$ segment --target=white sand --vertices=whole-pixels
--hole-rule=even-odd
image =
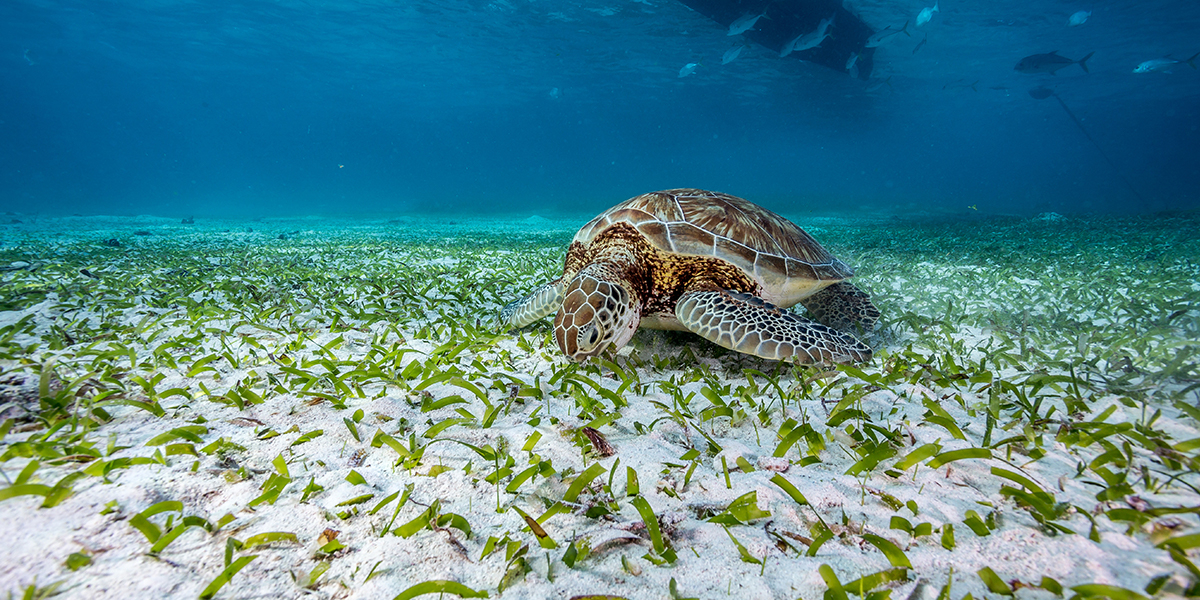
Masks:
[[[203,423],[201,448],[221,438],[246,448],[228,455],[170,456],[166,464],[139,465],[76,481],[72,495],[56,507],[41,509],[42,497],[22,496],[0,501],[0,594],[62,581],[63,598],[194,598],[224,567],[226,542],[265,532],[293,532],[299,543],[279,542],[233,554],[258,556],[218,593],[221,598],[390,598],[422,580],[452,580],[503,598],[565,598],[585,594],[611,594],[636,599],[665,598],[673,578],[682,597],[820,598],[827,588],[817,568],[828,564],[843,583],[890,567],[887,557],[860,535],[871,532],[898,544],[912,564],[906,581],[888,584],[892,598],[932,599],[952,579],[951,598],[994,596],[975,572],[989,566],[1003,581],[1036,585],[1046,575],[1067,587],[1094,582],[1141,592],[1151,578],[1167,574],[1184,583],[1187,572],[1154,543],[1195,529],[1196,515],[1176,514],[1128,534],[1126,524],[1095,516],[1100,542],[1088,540],[1089,519],[1073,513],[1058,521],[1079,534],[1049,536],[1024,509],[998,493],[1005,481],[991,474],[993,466],[1021,472],[1061,501],[1092,511],[1125,505],[1125,501],[1097,502],[1094,472],[1076,470],[1105,450],[1097,445],[1069,448],[1054,440],[1055,427],[1042,435],[1047,456],[1035,462],[1026,457],[961,460],[935,470],[919,464],[896,479],[883,472],[914,448],[938,441],[945,451],[980,445],[988,393],[907,384],[866,394],[859,407],[881,427],[902,429],[907,445],[873,471],[856,477],[844,473],[858,460],[845,427],[826,428],[829,405],[816,396],[788,402],[782,413],[777,395],[760,377],[755,402],[773,406],[769,426],[756,421],[753,410],[735,427],[724,416],[698,425],[724,448],[716,457],[704,452],[708,442],[691,426],[685,429],[652,401],[671,407],[674,400],[653,382],[676,379],[696,415],[709,404],[688,370],[640,371],[646,394],[626,392],[619,420],[600,428],[617,453],[598,462],[606,470],[579,498],[594,501],[619,458],[611,488],[620,511],[606,519],[564,511],[543,524],[559,548],[541,549],[514,506],[536,517],[563,496],[573,478],[537,477],[512,495],[501,488],[498,514],[496,486],[481,480],[494,468],[467,446],[445,441],[432,444],[412,471],[397,466],[397,451],[368,443],[379,428],[407,446],[409,431],[397,433],[398,420],[407,419],[421,444],[428,423],[458,417],[456,407],[481,416],[485,406],[464,388],[440,383],[426,389],[434,400],[457,394],[471,401],[422,414],[419,395],[376,380],[339,410],[297,391],[277,394],[244,410],[207,400],[200,383],[215,393],[254,373],[288,379],[275,358],[290,339],[244,325],[236,330],[265,347],[253,356],[248,342],[234,349],[245,362],[236,370],[225,359],[211,363],[218,371],[186,377],[190,361],[164,373],[157,389],[186,388],[194,398],[166,397],[163,419],[132,407],[109,407],[114,419],[87,436],[103,451],[111,437],[120,449],[100,460],[154,456],[147,441],[174,428]],[[569,396],[545,384],[566,362],[551,344],[531,354],[510,334],[486,351],[461,353],[454,362],[482,388],[502,369],[530,385],[538,381],[550,399],[514,404],[487,429],[468,423],[451,427],[438,436],[481,446],[507,443],[517,474],[535,457],[578,474],[590,466],[567,430],[583,425]],[[249,246],[268,243],[278,230],[320,236],[320,223],[220,224],[183,233],[174,219],[54,219],[3,231],[4,246],[51,239],[64,247],[152,226],[157,236],[223,236]],[[615,544],[569,568],[561,559],[571,539],[602,541],[644,534],[641,517],[625,495],[627,466],[638,473],[642,496],[670,529],[678,561],[659,567],[643,558],[652,543]],[[155,557],[147,555],[151,545],[129,520],[145,508],[168,499],[183,502],[183,513],[215,522],[228,513],[235,519],[214,534],[192,527]],[[408,523],[434,502],[469,521],[472,532],[423,530],[408,538],[378,534],[391,521],[395,502],[368,516],[379,500],[412,485],[411,501],[399,511],[394,527]],[[303,350],[287,352],[294,362],[319,357],[317,346],[343,336],[336,359],[358,362],[378,334],[386,347],[398,339],[379,321],[365,331],[315,331]],[[751,490],[771,517],[728,529],[764,567],[744,561],[722,527],[696,517],[698,508],[720,508]],[[790,466],[770,459],[782,421],[808,421],[826,440],[819,464],[798,466],[808,444],[799,441],[787,454]],[[527,543],[531,572],[497,593],[506,568],[503,551],[479,558],[490,536]],[[811,557],[780,549],[764,528],[810,538],[818,515],[839,534]],[[55,296],[27,310],[0,314],[0,326],[33,314],[39,335],[64,318]],[[955,291],[934,279],[904,281],[893,302],[923,302]],[[275,503],[250,507],[282,455],[292,479]],[[676,355],[678,338],[648,332],[635,338],[633,351],[643,357]],[[1196,425],[1168,405],[1156,425],[1178,441],[1200,437]],[[770,480],[777,473],[759,468],[747,474],[735,468],[739,455],[754,465],[779,468],[814,506],[800,506]],[[1114,406],[1107,423],[1137,422],[1143,413],[1108,396],[1093,399],[1087,420]],[[57,355],[64,374],[80,375],[90,360],[77,347],[25,357],[35,365]],[[925,398],[935,400],[966,431],[965,441],[922,419]],[[1153,506],[1200,506],[1200,496],[1174,485],[1158,494],[1139,494]],[[88,464],[43,462],[29,483],[51,484]],[[736,357],[701,358],[722,385],[747,386],[746,377],[726,375]],[[402,361],[421,360],[435,345],[413,335],[423,322],[399,323],[412,349]],[[982,538],[963,523],[969,510],[985,516],[996,510],[997,530]],[[124,338],[141,362],[158,345],[187,329],[169,326],[155,343]],[[897,515],[914,524],[930,523],[936,533],[915,540],[888,524]],[[335,529],[345,549],[322,559],[314,558],[324,529]],[[324,560],[331,566],[311,590],[293,580]],[[953,336],[979,348],[993,332],[967,327]],[[899,352],[908,334],[897,326],[875,339]],[[693,446],[703,452],[686,488],[683,454]],[[73,572],[63,565],[71,553],[86,553],[94,563]],[[497,224],[440,224],[450,237]],[[224,350],[219,336],[209,335],[192,358]],[[11,482],[29,461],[14,457],[0,466]],[[385,245],[384,224],[360,226],[363,235]],[[427,253],[398,248],[396,261],[435,260]],[[944,549],[938,528],[952,523],[957,547]],[[918,505],[919,513],[887,506],[883,494]],[[45,432],[9,432],[2,449]],[[343,421],[361,408],[358,442]],[[1016,592],[1022,598],[1051,598],[1044,590],[1028,588]],[[117,319],[133,324],[149,311],[129,310]],[[374,498],[353,508],[337,504],[366,493]],[[231,483],[226,477],[243,466],[251,479]],[[546,340],[544,332],[522,333],[536,348]],[[310,479],[325,489],[299,501]],[[19,375],[31,369],[11,361],[0,368]],[[619,378],[593,378],[608,390],[618,389]],[[530,453],[520,450],[535,431],[542,436]],[[1047,387],[1045,402],[1061,406],[1060,394]],[[295,440],[316,429],[324,434],[298,446]],[[743,367],[768,370],[772,364],[749,359]],[[1154,467],[1144,451],[1134,448],[1138,464]],[[851,381],[843,381],[829,393],[837,401]],[[356,486],[345,479],[353,469],[367,482]],[[507,400],[499,389],[488,389],[493,404]],[[779,381],[786,391],[798,382],[788,373]],[[255,434],[268,428],[280,434],[265,441]],[[528,224],[516,221],[503,225],[518,233]],[[720,457],[731,467],[727,488]],[[434,477],[426,476],[438,464],[449,468]],[[995,432],[993,441],[1022,432]],[[162,525],[174,511],[150,519]],[[550,223],[565,232],[578,224]],[[640,436],[634,423],[654,427]],[[405,227],[435,226],[411,219]],[[471,365],[477,357],[485,367],[480,374]],[[880,358],[864,369],[877,374]],[[785,537],[803,553],[805,544]]]

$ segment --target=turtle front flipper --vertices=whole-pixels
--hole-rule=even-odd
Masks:
[[[520,328],[533,323],[558,311],[562,301],[563,287],[563,280],[559,278],[535,288],[530,294],[519,300],[506,305],[500,312],[500,323],[506,329],[513,329]]]
[[[691,331],[725,348],[773,360],[791,360],[798,363],[839,363],[870,360],[872,353],[871,349],[850,335],[821,324],[803,318],[752,295],[727,290],[717,291],[697,291],[685,293],[676,304],[676,315],[680,322]]]
[[[868,294],[850,283],[843,281],[829,286],[800,302],[815,320],[830,327],[844,331],[851,331],[858,325],[865,331],[872,330],[881,313],[873,304]]]

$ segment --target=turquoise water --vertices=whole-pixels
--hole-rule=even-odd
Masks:
[[[747,37],[728,35],[728,16],[760,8],[747,0],[718,3],[724,12],[693,10],[675,0],[540,2],[506,0],[461,2],[121,2],[12,0],[0,11],[0,210],[18,213],[246,217],[434,212],[460,214],[595,213],[632,195],[674,187],[711,188],[739,195],[783,213],[933,212],[1032,215],[1160,212],[1194,209],[1200,175],[1200,72],[1182,63],[1170,73],[1133,74],[1139,62],[1170,56],[1181,61],[1197,52],[1200,6],[1189,2],[945,2],[922,27],[915,24],[922,2],[851,1],[818,51],[779,57],[778,40],[830,11],[825,0],[775,2]],[[1021,58],[1054,50],[1073,60],[1089,54],[1088,73],[1074,64],[1053,74],[1014,71]],[[908,29],[867,50],[860,35],[907,23]],[[863,56],[856,78],[845,68],[852,51]],[[1081,26],[1068,26],[1068,16],[1081,10],[1092,14]],[[1035,100],[1028,91],[1042,86],[1058,95]],[[743,42],[745,49],[726,65],[721,57]]]

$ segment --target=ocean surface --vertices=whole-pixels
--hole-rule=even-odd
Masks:
[[[1194,211],[1200,182],[1200,71],[1186,61],[1200,50],[1200,3],[1187,1],[949,0],[917,26],[927,0],[847,0],[821,47],[780,57],[778,40],[802,34],[831,9],[825,0],[699,2],[595,0],[339,1],[7,0],[0,4],[0,210],[21,215],[145,215],[210,218],[437,214],[587,216],[639,193],[673,187],[707,187],[742,196],[785,214],[1102,215]],[[1014,70],[1023,57],[1054,52],[1087,65],[1068,64],[1055,73]],[[766,10],[753,29],[730,36],[730,20]],[[1164,58],[1180,61],[1171,68],[1135,74],[1139,63]],[[904,29],[868,50],[863,35]],[[1070,16],[1084,12],[1087,20],[1071,27]]]

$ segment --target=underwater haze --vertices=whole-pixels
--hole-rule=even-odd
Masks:
[[[1200,51],[1200,3],[1189,1],[949,0],[917,27],[926,0],[846,0],[843,8],[873,31],[906,28],[874,47],[869,67],[821,65],[758,43],[677,0],[264,1],[82,0],[4,0],[0,13],[0,210],[21,214],[65,215],[260,216],[433,213],[574,215],[595,212],[642,192],[673,187],[706,187],[742,196],[782,213],[1121,214],[1195,210],[1200,179],[1200,73],[1188,59]],[[1014,68],[1024,57],[1051,53],[1088,62],[1025,72]],[[776,26],[784,10],[804,12],[815,2],[775,1],[758,27]],[[825,44],[846,43],[847,19],[838,17]],[[760,10],[768,2],[728,1],[728,14]],[[1166,57],[1169,61],[1135,72],[1139,64]],[[743,50],[725,65],[722,57],[744,42]]]

